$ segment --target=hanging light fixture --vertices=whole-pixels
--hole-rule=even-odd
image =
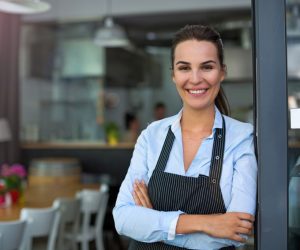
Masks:
[[[98,45],[104,47],[126,47],[130,45],[130,41],[129,41],[125,31],[122,27],[114,23],[112,16],[112,13],[111,4],[110,0],[107,0],[107,16],[104,20],[104,25],[97,30],[96,33],[94,41],[96,45]]]
[[[50,4],[39,0],[0,0],[0,11],[16,14],[28,14],[39,13],[44,12],[50,9]]]

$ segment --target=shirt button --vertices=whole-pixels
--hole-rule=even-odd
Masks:
[[[221,133],[219,136],[218,134],[218,138],[221,139],[222,137]]]
[[[212,183],[216,184],[214,183],[216,183],[216,179],[212,179]]]
[[[221,157],[217,156],[215,158],[216,160],[220,160],[218,159]]]

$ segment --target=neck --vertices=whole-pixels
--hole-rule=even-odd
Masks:
[[[203,110],[197,110],[189,109],[184,107],[182,113],[181,124],[182,130],[186,130],[194,132],[211,131],[214,123],[215,115],[215,108],[213,104],[212,106],[207,109]]]

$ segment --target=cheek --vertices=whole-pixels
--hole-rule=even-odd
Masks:
[[[211,76],[209,81],[212,85],[217,86],[215,85],[220,85],[220,83],[221,83],[223,79],[222,76],[218,75],[216,76]]]
[[[182,75],[176,74],[178,75],[173,75],[172,79],[176,86],[181,86],[185,83],[186,79],[187,78],[183,75]]]

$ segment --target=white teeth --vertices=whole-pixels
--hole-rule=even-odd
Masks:
[[[207,90],[205,89],[202,89],[198,90],[189,90],[189,93],[194,94],[200,94],[205,92]]]

